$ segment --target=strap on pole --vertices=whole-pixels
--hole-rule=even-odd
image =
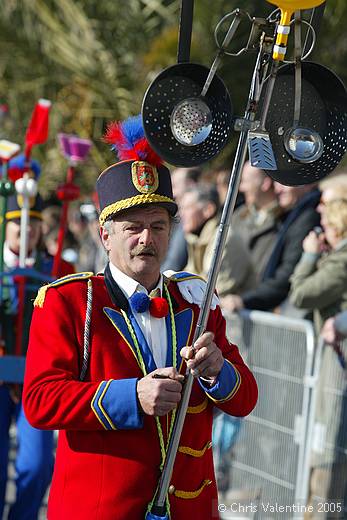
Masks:
[[[309,21],[315,31],[316,35],[318,34],[326,5],[326,1],[324,3],[312,9],[311,15]],[[312,44],[312,35],[309,29],[306,34],[305,42],[304,42],[302,55],[305,56],[305,55]]]
[[[181,8],[179,28],[178,50],[177,57],[177,63],[189,62],[190,60],[191,37],[192,35],[193,13],[194,7],[194,0],[181,0]]]

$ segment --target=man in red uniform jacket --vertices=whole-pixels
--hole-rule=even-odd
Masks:
[[[187,365],[193,372],[195,379],[167,499],[167,514],[173,520],[184,520],[190,517],[206,520],[218,518],[216,489],[211,448],[211,431],[214,406],[236,416],[243,416],[251,412],[257,401],[257,388],[253,376],[239,355],[237,347],[229,343],[225,335],[225,322],[219,307],[211,312],[206,332],[194,343],[194,357],[190,346],[199,310],[197,305],[188,303],[181,295],[179,285],[185,274],[167,279],[160,272],[160,265],[167,252],[172,218],[178,208],[173,200],[169,171],[153,157],[153,152],[141,145],[139,155],[119,155],[125,160],[106,169],[97,180],[102,240],[110,258],[104,275],[94,276],[90,273],[71,275],[46,286],[38,294],[32,324],[24,391],[24,407],[29,420],[35,427],[60,430],[55,467],[48,508],[48,520],[74,519],[93,520],[143,520],[155,493],[182,390],[183,375]],[[116,126],[115,134],[127,131],[127,126],[137,124],[138,117]],[[111,143],[115,139],[112,127],[108,134]]]

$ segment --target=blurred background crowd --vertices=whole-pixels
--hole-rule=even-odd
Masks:
[[[76,169],[75,181],[81,192],[80,198],[70,203],[62,254],[66,270],[58,273],[89,271],[101,272],[108,261],[99,236],[97,201],[93,190],[98,173],[116,160],[101,138],[107,122],[122,119],[139,112],[145,90],[157,73],[176,61],[179,0],[129,0],[126,4],[120,0],[0,0],[2,15],[0,21],[1,66],[0,83],[0,138],[21,143],[34,102],[43,96],[52,101],[49,137],[44,146],[37,147],[34,154],[42,164],[42,174],[37,184],[43,199],[39,224],[32,218],[30,234],[36,237],[29,247],[29,258],[40,249],[52,259],[57,253],[63,206],[55,193],[66,177],[66,160],[60,152],[56,140],[57,133],[63,131],[93,140],[88,160]],[[274,181],[262,171],[246,162],[218,277],[217,288],[222,307],[227,313],[254,309],[313,320],[318,335],[322,331],[332,345],[347,329],[347,320],[341,312],[347,309],[347,172],[344,160],[340,167],[318,184],[296,187],[287,187]],[[174,195],[179,208],[179,221],[174,225],[168,255],[161,270],[183,270],[199,274],[206,280],[228,186],[238,135],[234,134],[230,142],[212,163],[202,168],[171,168]],[[258,0],[200,0],[195,3],[191,61],[210,66],[216,50],[213,32],[220,17],[240,6],[255,16],[267,16],[274,7]],[[334,71],[347,83],[347,50],[345,30],[347,7],[345,0],[328,0],[313,58],[328,67],[334,59]],[[236,113],[243,113],[255,57],[247,54],[222,63],[219,72],[230,92]],[[0,502],[4,500],[11,415],[21,399],[17,388],[11,387],[11,395],[4,396],[11,405],[8,409],[1,403],[4,420],[0,419]],[[4,270],[18,266],[19,234],[18,222],[11,222],[6,240],[8,249]],[[47,455],[36,450],[35,479],[47,465]],[[235,37],[235,48],[242,46],[249,33],[248,26]],[[8,307],[4,322],[18,311]],[[49,485],[50,467],[45,479]],[[13,518],[24,518],[14,511]],[[13,336],[12,324],[7,331]],[[51,263],[45,274],[51,274]],[[4,392],[4,385],[0,385],[0,394]]]

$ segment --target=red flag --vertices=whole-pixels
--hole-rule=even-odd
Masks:
[[[48,134],[49,111],[51,106],[51,101],[44,99],[40,99],[36,104],[34,108],[30,122],[26,132],[25,139],[25,154],[28,160],[30,156],[32,145],[43,144],[47,140]]]

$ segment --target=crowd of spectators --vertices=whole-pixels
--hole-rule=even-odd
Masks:
[[[324,308],[322,316],[323,321],[345,308],[336,293],[322,294],[318,301],[313,298],[312,289],[307,290],[311,297],[304,298],[305,287],[302,283],[303,275],[299,275],[305,265],[314,271],[320,263],[324,266],[343,254],[347,229],[347,222],[343,221],[344,208],[347,203],[347,174],[343,172],[333,174],[319,183],[293,187],[274,182],[266,173],[246,162],[241,177],[240,190],[243,200],[234,211],[224,251],[221,270],[218,275],[217,290],[225,310],[234,312],[243,308],[277,312],[285,315],[310,317],[318,307]],[[176,168],[172,173],[175,197],[179,207],[179,220],[173,231],[169,253],[163,267],[197,273],[206,279],[210,265],[216,236],[229,180],[228,170],[223,168],[217,171],[204,173],[197,168],[188,169]],[[338,279],[340,291],[346,282]],[[175,254],[176,260],[175,264],[169,262]],[[178,257],[178,250],[187,252]],[[323,291],[323,285],[318,283],[319,288]],[[329,304],[333,298],[333,307]],[[177,239],[179,234],[180,248]]]
[[[74,265],[77,272],[92,272],[97,273],[104,270],[107,260],[107,256],[102,245],[99,232],[98,212],[94,203],[90,198],[69,208],[67,227],[65,231],[62,258]],[[54,256],[57,250],[61,215],[61,208],[57,205],[48,205],[42,212],[42,223],[45,246],[49,253]]]

